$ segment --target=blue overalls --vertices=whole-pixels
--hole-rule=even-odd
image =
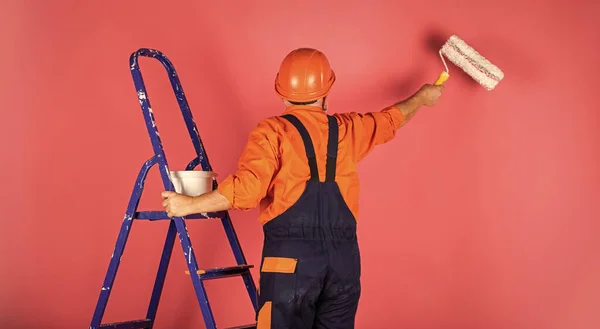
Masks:
[[[356,220],[345,202],[335,179],[336,173],[336,160],[338,148],[338,125],[335,117],[328,115],[329,125],[326,171],[326,177],[324,183],[319,180],[315,151],[308,131],[295,116],[288,114],[282,117],[292,123],[299,132],[303,140],[310,169],[311,177],[298,201],[285,212],[266,223],[263,227],[265,236],[261,266],[259,300],[258,329],[354,329],[355,317],[361,290],[360,279],[360,256],[356,233]]]

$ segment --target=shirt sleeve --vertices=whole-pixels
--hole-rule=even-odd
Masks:
[[[361,114],[352,112],[339,115],[347,125],[346,134],[349,134],[354,143],[355,158],[357,162],[363,159],[373,150],[375,146],[389,142],[395,137],[396,131],[405,123],[405,118],[400,109],[394,106],[390,106],[378,112],[372,112]]]
[[[238,162],[238,167],[236,173],[229,176],[220,184],[217,191],[228,199],[233,209],[240,210],[248,210],[257,207],[260,201],[266,196],[268,188],[279,165],[278,157],[276,155],[274,144],[277,140],[275,130],[263,120],[249,135],[247,143]]]

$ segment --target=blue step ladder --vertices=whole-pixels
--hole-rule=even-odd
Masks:
[[[193,170],[199,165],[203,171],[213,171],[210,164],[176,71],[168,58],[157,50],[142,48],[130,55],[130,68],[140,104],[154,151],[154,156],[144,163],[137,177],[102,287],[89,329],[109,328],[114,329],[149,329],[153,328],[159,303],[176,237],[179,237],[188,269],[187,273],[196,274],[190,275],[203,318],[207,329],[217,328],[203,281],[236,276],[242,277],[255,311],[259,308],[257,292],[250,270],[254,266],[247,264],[228,212],[198,214],[182,217],[168,218],[165,211],[137,211],[148,170],[154,165],[158,165],[165,190],[175,191],[170,178],[168,165],[142,76],[139,65],[140,56],[157,59],[165,67],[197,155],[187,166],[185,170]],[[101,324],[102,320],[130,231],[135,220],[170,220],[169,226],[146,316],[142,319],[117,323]],[[185,220],[196,219],[216,219],[220,218],[236,260],[237,266],[204,270],[199,269],[192,245],[187,230]],[[245,329],[256,328],[256,323],[230,329]],[[213,189],[217,189],[217,182],[213,181]]]

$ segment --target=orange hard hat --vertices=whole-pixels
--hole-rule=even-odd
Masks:
[[[321,98],[327,95],[335,80],[335,75],[326,56],[321,52],[315,49],[309,48],[301,48],[291,51],[283,60],[275,80],[275,92],[284,99],[295,102],[310,102]]]

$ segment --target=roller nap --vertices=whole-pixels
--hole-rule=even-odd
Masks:
[[[447,41],[440,50],[440,55],[447,71],[443,72],[435,83],[437,85],[443,84],[449,77],[448,68],[444,60],[444,56],[470,76],[481,85],[488,90],[494,89],[499,82],[503,79],[504,75],[502,71],[456,35],[452,35]]]

